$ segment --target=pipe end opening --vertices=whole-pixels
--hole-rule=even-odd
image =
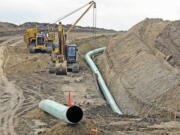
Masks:
[[[81,108],[77,106],[73,106],[71,107],[67,110],[67,114],[66,115],[68,120],[73,123],[77,123],[81,120],[83,116],[83,112]]]

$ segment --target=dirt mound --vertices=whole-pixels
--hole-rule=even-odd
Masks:
[[[26,73],[42,71],[46,70],[48,66],[48,61],[49,63],[50,58],[48,54],[45,54],[43,55],[39,53],[35,54],[29,54],[28,50],[25,47],[24,42],[20,43],[18,47],[17,46],[11,47],[7,47],[8,51],[8,59],[9,59],[5,66],[6,66],[6,70],[5,68],[7,74],[16,73]]]
[[[180,69],[180,37],[179,39],[180,35],[180,21],[176,21],[174,22],[173,22],[167,25],[164,29],[158,36],[156,40],[156,45],[155,43],[156,48],[157,48],[166,55],[166,58],[169,63],[173,66],[175,67],[179,67]]]
[[[129,33],[133,33],[139,37],[141,41],[142,40],[151,50],[152,48],[152,51],[154,51],[156,38],[159,34],[167,25],[167,24],[171,23],[169,21],[165,21],[161,19],[148,19],[148,18],[143,21],[139,23],[133,27],[129,30]]]
[[[163,57],[155,56],[162,52],[160,52],[155,48],[155,44],[156,38],[170,22],[159,19],[147,19],[136,25],[127,32],[119,35],[114,38],[110,43],[105,53],[99,60],[99,65],[105,77],[112,94],[115,98],[118,104],[125,114],[131,114],[135,115],[142,114],[146,114],[146,115],[155,113],[162,109],[159,105],[152,102],[167,92],[174,90],[178,86],[179,82],[179,77],[173,68],[170,68],[166,61],[161,58]]]
[[[87,120],[85,120],[82,122],[76,125],[71,125],[59,123],[54,126],[49,130],[44,133],[41,134],[44,135],[87,135],[96,134],[96,130],[97,126],[92,120],[85,119]],[[100,135],[104,135],[104,132],[100,130],[97,130],[97,134]]]
[[[89,51],[94,49],[97,48],[103,47],[108,45],[111,39],[115,36],[117,35],[115,34],[107,34],[105,35],[100,35],[95,38],[96,37],[90,37],[89,39],[89,37],[81,39],[77,39],[73,41],[72,42],[77,44],[79,49],[80,54],[84,55],[86,53]]]

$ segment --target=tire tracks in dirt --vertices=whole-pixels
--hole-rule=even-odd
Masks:
[[[13,82],[9,82],[7,78],[6,77],[5,73],[3,71],[4,64],[6,64],[6,61],[9,59],[4,56],[5,55],[6,47],[2,46],[0,48],[0,76],[1,74],[0,81],[0,107],[1,111],[0,120],[0,131],[1,135],[16,135],[15,131],[14,130],[16,114],[17,111],[23,102],[24,98],[23,94],[21,89],[17,88]]]

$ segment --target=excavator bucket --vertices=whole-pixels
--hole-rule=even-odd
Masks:
[[[56,73],[56,70],[55,63],[54,63],[51,61],[50,60],[48,67],[50,75],[51,74]]]
[[[56,75],[67,75],[67,61],[62,62],[64,63],[58,63],[60,62],[56,63]]]
[[[49,69],[49,73],[51,74],[56,73],[56,69],[52,67],[50,68]]]

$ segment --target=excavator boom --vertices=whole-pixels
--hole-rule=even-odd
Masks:
[[[77,24],[85,15],[92,7],[95,8],[96,8],[96,3],[93,1],[92,1],[89,3],[90,5],[84,12],[76,21],[67,31],[66,34],[67,34],[72,31]]]
[[[84,17],[87,12],[93,7],[94,8],[96,8],[96,3],[93,1],[92,1],[87,4],[89,5],[88,7],[83,13],[75,22],[67,31],[68,32],[64,32],[63,27],[63,26],[60,21],[59,25],[58,23],[58,38],[59,44],[58,48],[53,48],[53,50],[51,56],[51,63],[49,72],[52,73],[63,75],[61,74],[66,75],[68,70],[70,70],[73,72],[79,72],[78,55],[77,50],[78,50],[76,45],[74,44],[67,45],[66,42],[67,37],[68,33],[72,31],[80,20]],[[68,14],[69,16],[74,12],[71,12],[71,14]],[[78,11],[80,8],[77,10],[74,11]],[[64,17],[63,18],[67,17],[67,15]],[[58,52],[54,51],[57,50],[58,50]]]

